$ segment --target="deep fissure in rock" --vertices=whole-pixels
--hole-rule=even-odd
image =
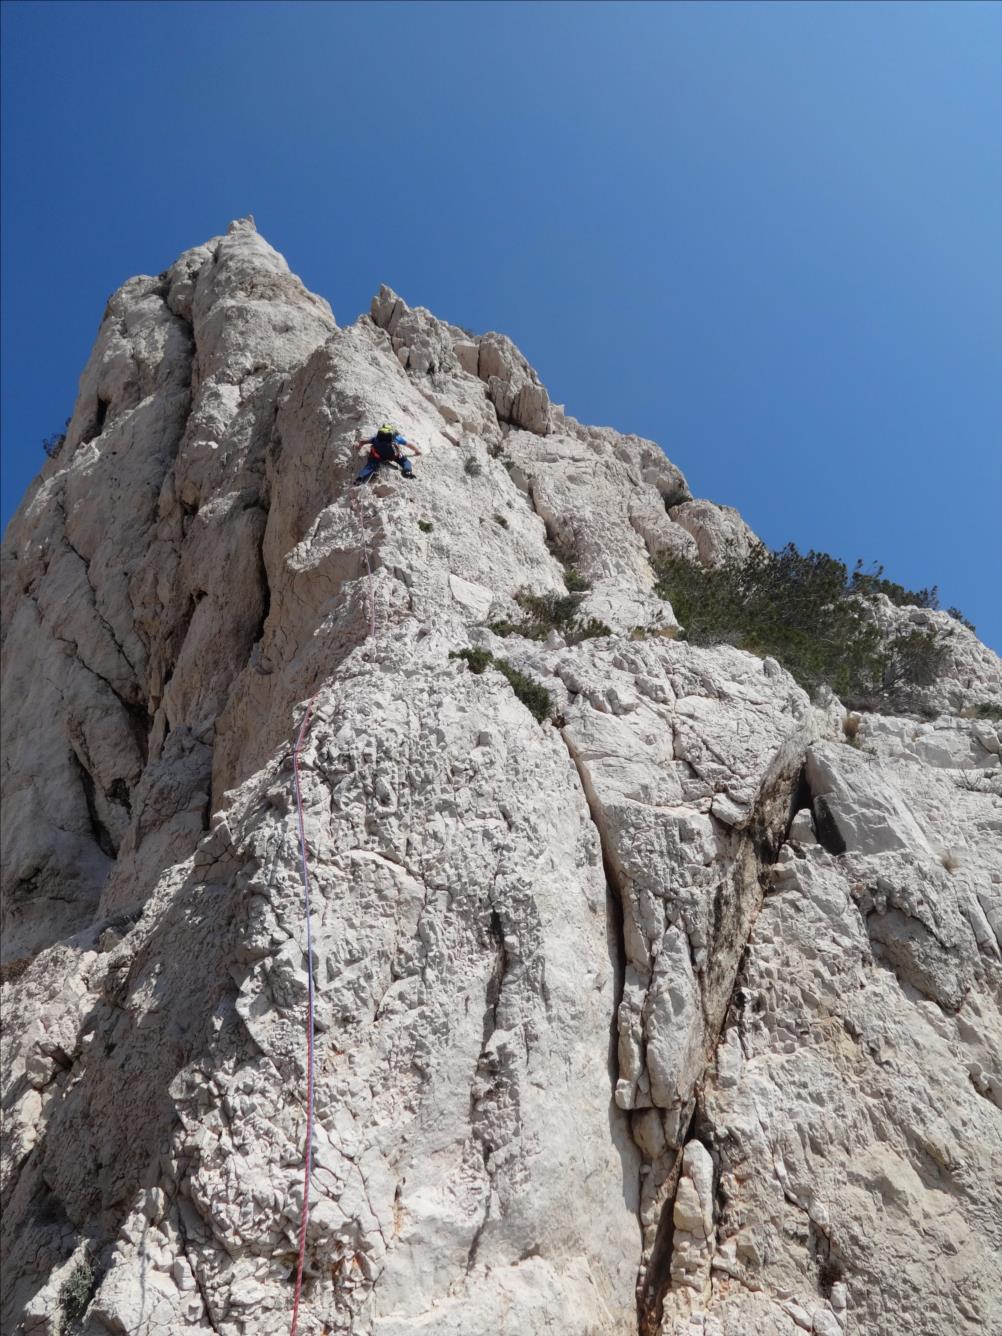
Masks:
[[[639,1336],[659,1336],[665,1297],[671,1286],[670,1271],[675,1235],[674,1208],[685,1145],[689,1139],[696,1108],[696,1098],[688,1106],[671,1170],[666,1180],[665,1198],[647,1265],[638,1282],[637,1297]]]
[[[713,1143],[713,1131],[701,1107],[702,1087],[728,1024],[744,973],[750,941],[767,889],[767,869],[775,862],[787,837],[798,803],[803,801],[804,767],[802,751],[790,750],[777,756],[770,773],[760,790],[749,828],[740,834],[740,845],[732,858],[733,882],[730,896],[723,896],[724,881],[716,886],[714,900],[714,937],[709,954],[710,968],[700,976],[704,1019],[708,1029],[704,1075],[696,1084],[684,1118],[685,1131],[681,1136],[667,1183],[667,1191],[647,1266],[638,1285],[638,1327],[640,1336],[658,1336],[663,1319],[665,1300],[672,1287],[670,1271],[674,1241],[674,1207],[684,1148],[693,1135],[708,1147],[714,1164],[714,1198],[719,1198],[720,1159]],[[724,990],[727,969],[732,971],[726,990],[726,1000],[715,1025],[706,1010],[706,998]],[[732,949],[739,940],[743,943],[735,960]]]
[[[819,794],[813,801],[815,831],[819,842],[826,851],[834,856],[842,855],[846,850],[846,843],[838,828],[825,797]]]
[[[93,777],[75,752],[70,750],[70,762],[77,770],[86,805],[92,835],[102,852],[108,857],[113,859],[117,858],[117,847],[111,834],[99,817],[96,800],[96,787]]]
[[[80,437],[80,443],[86,444],[100,436],[103,431],[111,401],[99,395],[96,402],[90,422]]]

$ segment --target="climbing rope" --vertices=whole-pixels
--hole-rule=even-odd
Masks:
[[[308,990],[307,1047],[307,1096],[303,1199],[300,1223],[297,1268],[290,1336],[296,1336],[304,1267],[306,1236],[309,1214],[309,1198],[312,1169],[314,1088],[314,1045],[315,1023],[314,985],[309,870],[299,760],[312,715],[316,694],[308,702],[293,751],[293,770],[304,897]]]
[[[307,1020],[307,1092],[303,1200],[300,1221],[296,1276],[290,1332],[290,1336],[296,1336],[301,1298],[309,1211],[314,1121],[314,1069],[315,1005],[308,849],[306,841],[300,765],[300,756],[307,737],[316,699],[319,692],[315,692],[307,704],[292,752],[294,790],[300,850],[300,861],[304,900],[308,993]],[[369,637],[374,637],[376,632],[374,582],[360,498],[352,491],[350,495],[351,506],[358,520],[361,543],[367,574]]]

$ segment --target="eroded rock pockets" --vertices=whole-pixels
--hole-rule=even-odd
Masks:
[[[831,1333],[894,1330],[900,1321],[924,1333],[983,1330],[997,1320],[999,1204],[995,1190],[984,1191],[1002,1134],[998,1092],[1000,940],[982,906],[996,904],[1001,874],[994,848],[976,837],[999,818],[998,754],[982,745],[979,722],[874,719],[861,725],[856,746],[817,742],[808,749],[804,788],[788,838],[769,874],[768,890],[752,931],[721,1041],[700,1092],[693,1132],[707,1147],[716,1172],[712,1233],[688,1228],[683,1255],[673,1253],[662,1331],[688,1331],[691,1319],[718,1336],[760,1328]],[[679,1220],[697,1220],[691,1189]]]

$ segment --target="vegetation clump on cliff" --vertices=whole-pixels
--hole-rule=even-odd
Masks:
[[[579,606],[588,587],[584,582],[575,583],[571,593],[561,595],[554,593],[539,595],[521,591],[514,597],[526,615],[526,620],[521,622],[501,621],[492,623],[490,629],[500,636],[518,635],[534,640],[545,640],[551,630],[556,630],[570,646],[588,639],[613,634],[606,624],[595,618],[582,618],[579,613]],[[573,587],[570,580],[567,588]]]
[[[553,701],[548,691],[505,660],[494,656],[484,649],[465,649],[450,652],[449,659],[460,659],[465,661],[472,672],[479,675],[492,666],[507,679],[517,697],[526,707],[539,723],[553,715]]]
[[[859,561],[851,572],[838,558],[812,550],[804,554],[792,543],[775,552],[757,546],[744,559],[732,559],[712,569],[667,553],[654,559],[659,595],[669,600],[691,643],[702,645],[726,642],[760,655],[775,657],[805,689],[812,693],[826,685],[854,708],[877,710],[887,706],[906,707],[917,689],[931,685],[944,671],[947,650],[932,632],[917,628],[887,638],[872,608],[880,593],[899,606],[939,607],[936,588],[912,591],[884,578],[881,566],[867,573]],[[969,626],[959,613],[951,609],[951,614]]]

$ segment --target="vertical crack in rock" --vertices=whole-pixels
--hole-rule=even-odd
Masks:
[[[488,1040],[497,1027],[497,1013],[501,990],[508,966],[507,953],[504,942],[504,930],[497,908],[492,908],[489,927],[489,936],[495,950],[495,959],[487,984],[483,1025],[483,1046],[486,1046]]]
[[[677,1201],[683,1158],[693,1138],[705,1147],[713,1162],[713,1202],[717,1203],[720,1190],[719,1157],[714,1153],[712,1129],[704,1111],[702,1093],[707,1073],[715,1062],[722,1035],[726,1030],[767,886],[768,869],[775,861],[787,835],[798,803],[802,801],[803,763],[785,748],[762,790],[738,856],[734,859],[741,885],[734,904],[745,906],[744,922],[740,929],[741,947],[729,970],[714,981],[711,968],[723,958],[724,952],[710,951],[711,970],[702,994],[706,1028],[704,1073],[696,1081],[689,1114],[662,1191],[663,1200],[654,1240],[638,1288],[639,1336],[658,1336],[661,1330],[666,1297],[674,1285]],[[713,982],[726,993],[726,1001],[713,1018],[707,1013],[706,998],[713,992]],[[714,905],[716,930],[720,931],[719,889]],[[706,1285],[710,1285],[712,1247],[707,1258]],[[776,813],[785,810],[785,817],[777,833]],[[682,1276],[686,1268],[680,1265],[677,1272]]]
[[[779,750],[761,786],[747,829],[735,833],[738,843],[730,861],[730,895],[724,896],[725,881],[717,884],[713,908],[713,936],[706,967],[698,972],[703,1023],[703,1071],[713,1061],[764,893],[765,869],[776,859],[803,791],[803,742],[792,738]],[[675,1208],[683,1160],[699,1108],[700,1077],[676,1116],[679,1131],[659,1157],[657,1165],[648,1160],[648,1174],[657,1173],[656,1193],[640,1216],[645,1240],[638,1273],[637,1302],[639,1336],[658,1336],[667,1292],[671,1289],[675,1233]],[[565,729],[561,734],[577,771],[600,842],[607,882],[625,913],[624,887],[614,848],[604,828],[602,806],[586,768]],[[637,1141],[646,1157],[651,1156],[648,1134]],[[656,1213],[653,1229],[643,1221]],[[686,942],[690,960],[694,960],[691,942]],[[622,1002],[621,992],[616,1003],[617,1012]]]
[[[819,842],[826,851],[835,856],[843,854],[846,850],[846,842],[838,828],[826,797],[818,794],[813,801],[814,828]]]
[[[502,1107],[509,1097],[505,1087],[511,1076],[506,1070],[509,1060],[503,1043],[495,1049],[491,1040],[499,1031],[499,1009],[510,962],[505,939],[505,924],[497,907],[492,907],[486,933],[494,955],[485,991],[481,1050],[470,1092],[470,1120],[473,1138],[481,1155],[487,1179],[483,1216],[469,1245],[465,1273],[470,1274],[476,1264],[484,1234],[491,1217],[491,1206],[497,1167],[494,1157],[501,1147],[495,1143],[497,1130],[503,1125]]]
[[[683,1122],[684,1130],[681,1134],[669,1168],[660,1189],[662,1204],[653,1242],[638,1274],[637,1298],[638,1328],[639,1336],[659,1336],[665,1295],[671,1284],[671,1267],[675,1238],[674,1209],[685,1147],[693,1125],[696,1101],[692,1100],[688,1107],[692,1110]]]
[[[619,1013],[623,1001],[628,957],[625,938],[624,917],[626,910],[622,875],[600,819],[601,807],[587,772],[565,729],[561,729],[560,734],[580,782],[589,816],[595,828],[600,848],[607,891],[607,911],[610,934],[614,941],[616,956],[614,983],[614,1001],[610,1017],[609,1067],[611,1103],[615,1109],[614,1095],[620,1076],[618,1048],[619,1044]],[[638,1214],[638,1221],[643,1235],[643,1224]],[[640,1292],[638,1280],[638,1301]],[[638,1316],[641,1311],[638,1303]]]
[[[87,425],[82,431],[79,438],[80,444],[88,444],[102,434],[111,403],[110,399],[98,395]]]
[[[611,932],[615,944],[616,960],[614,1003],[610,1020],[611,1031],[610,1050],[610,1074],[613,1092],[619,1079],[618,1044],[618,1013],[622,1001],[627,959],[624,926],[625,906],[620,872],[616,864],[614,854],[603,832],[602,824],[599,818],[600,806],[589,778],[565,730],[560,730],[560,735],[580,781],[590,819],[598,836],[607,891],[607,901]]]
[[[111,834],[100,818],[97,807],[95,782],[92,775],[75,751],[70,751],[70,763],[76,767],[84,797],[92,835],[101,852],[111,859],[117,858],[118,851]]]
[[[181,1204],[177,1202],[176,1217],[177,1232],[182,1244],[182,1254],[187,1262],[192,1277],[202,1302],[205,1320],[216,1335],[220,1336],[220,1330],[214,1318],[208,1292],[201,1274],[197,1259],[193,1260],[191,1254],[189,1237]]]

